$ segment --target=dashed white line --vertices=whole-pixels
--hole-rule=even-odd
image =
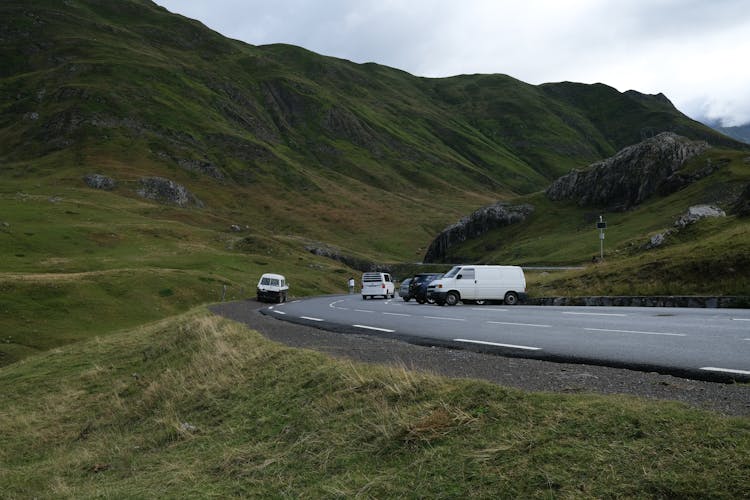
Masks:
[[[284,315],[288,314],[287,313],[279,310],[274,310],[273,312],[277,314]]]
[[[423,316],[423,318],[429,319],[433,319],[451,321],[466,321],[465,319],[461,318],[442,317],[428,316]]]
[[[393,333],[396,331],[395,330],[383,328],[375,327],[364,325],[354,324],[356,325],[351,325],[358,328],[360,328],[370,330],[379,331],[389,333]]]
[[[454,341],[459,342],[469,343],[492,346],[518,349],[527,350],[541,350],[541,348],[528,346],[508,344],[491,342],[475,340],[466,339],[462,339],[453,339]]]
[[[508,312],[508,309],[496,308],[475,307],[474,307],[470,310],[487,311],[504,312]]]
[[[700,370],[717,372],[726,373],[746,375],[750,375],[750,371],[734,369],[723,368],[717,367],[701,367]]]
[[[506,325],[513,326],[540,327],[538,328],[550,328],[551,326],[552,325],[540,324],[531,324],[521,323],[503,322],[491,321],[487,321],[488,324]]]
[[[323,319],[319,318],[305,316],[301,316],[300,318],[312,321],[320,322],[324,321]]]
[[[730,318],[734,321],[750,321],[750,318]]]
[[[602,313],[580,312],[564,312],[561,314],[574,315],[581,315],[602,316],[611,316],[624,317],[628,316],[626,314],[612,313]]]
[[[381,314],[387,315],[394,316],[411,317],[411,314],[399,313],[384,312]]]
[[[686,334],[672,333],[660,332],[638,331],[622,330],[610,329],[588,328],[584,328],[584,330],[589,331],[607,332],[618,333],[627,333],[648,335],[669,336],[674,336],[683,337],[687,336]]]
[[[371,310],[354,309],[355,312],[372,313],[376,312]]]

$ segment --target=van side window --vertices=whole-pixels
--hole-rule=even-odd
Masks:
[[[465,268],[463,269],[462,270],[462,279],[473,280],[475,279],[475,270],[472,268]]]

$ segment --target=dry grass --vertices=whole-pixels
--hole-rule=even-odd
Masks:
[[[364,365],[273,344],[241,326],[200,310],[52,351],[0,369],[3,405],[0,409],[0,478],[6,497],[155,497],[268,496],[427,497],[517,497],[746,496],[749,492],[744,472],[750,464],[750,424],[747,419],[729,419],[672,405],[622,398],[525,394],[479,382],[446,379],[405,369]]]

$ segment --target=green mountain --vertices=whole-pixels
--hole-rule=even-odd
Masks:
[[[3,296],[0,331],[11,333],[0,350],[0,364],[80,338],[144,323],[204,302],[252,295],[257,277],[267,269],[286,273],[297,295],[341,291],[351,269],[336,261],[311,254],[305,247],[322,245],[352,258],[378,262],[420,261],[428,244],[446,225],[477,208],[500,200],[533,199],[558,177],[662,131],[669,131],[731,151],[736,182],[746,172],[737,142],[683,115],[663,96],[618,91],[605,85],[558,83],[533,86],[504,75],[466,75],[440,79],[419,78],[378,64],[356,64],[287,45],[253,46],[221,36],[197,22],[171,13],[148,0],[5,0],[0,6],[0,284]],[[548,257],[556,238],[572,224],[558,220],[560,210],[577,219],[582,212],[543,201],[535,214],[536,230],[547,230],[542,244],[494,254],[518,262],[586,262],[588,249]],[[108,189],[93,189],[83,178],[92,173],[108,179]],[[645,237],[655,224],[632,230]]]

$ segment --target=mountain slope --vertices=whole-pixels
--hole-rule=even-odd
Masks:
[[[595,160],[629,143],[644,129],[677,130],[690,137],[726,141],[718,133],[687,119],[663,99],[634,98],[600,86],[557,84],[535,87],[502,75],[481,75],[432,80],[416,78],[399,71],[372,64],[358,65],[284,45],[255,47],[224,38],[196,22],[172,14],[148,1],[97,2],[81,0],[60,3],[36,0],[32,2],[4,1],[2,92],[4,103],[0,124],[5,162],[17,162],[72,151],[85,164],[93,150],[105,148],[111,156],[122,157],[128,151],[163,168],[181,167],[241,185],[270,182],[291,190],[322,188],[315,175],[405,192],[421,187],[447,192],[465,189],[497,194],[534,192],[573,165]],[[622,109],[628,111],[628,124],[622,124]]]

